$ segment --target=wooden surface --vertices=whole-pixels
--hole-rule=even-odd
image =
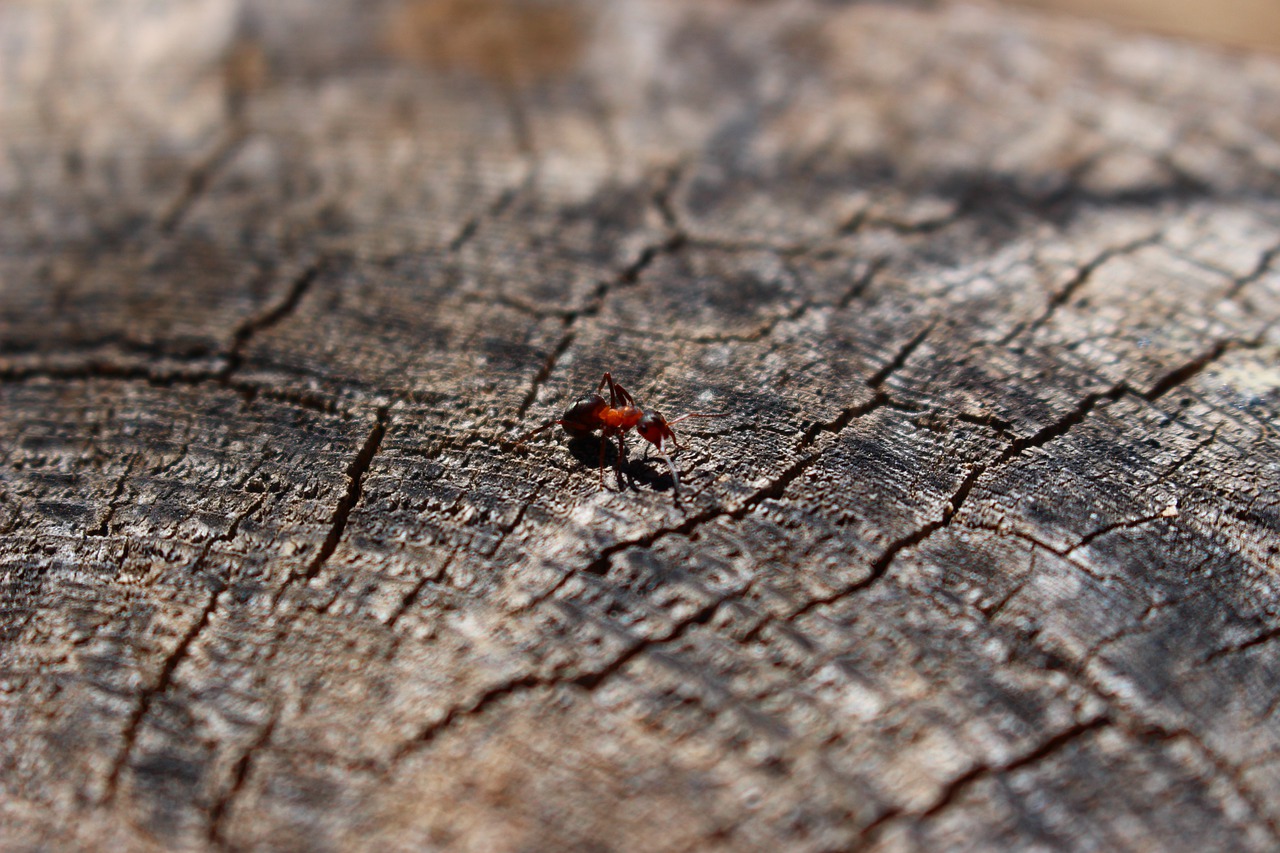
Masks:
[[[1280,6],[1269,0],[1013,0],[1020,4],[1069,14],[1093,17],[1191,39],[1214,41],[1227,45],[1248,46],[1275,51],[1280,50]]]
[[[1280,843],[1280,438],[1280,270],[1280,61],[974,4],[804,2],[304,2],[7,0],[0,18],[0,848],[26,849],[543,850],[1275,849]],[[728,418],[683,423],[682,496],[633,439],[627,481],[598,487],[595,443],[550,433],[520,450],[512,441],[592,388],[605,369],[662,412],[728,411]]]

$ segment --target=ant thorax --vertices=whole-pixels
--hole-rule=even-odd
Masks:
[[[629,405],[616,408],[607,408],[599,414],[602,423],[611,428],[623,431],[629,430],[639,422],[643,416],[643,412],[637,407]]]

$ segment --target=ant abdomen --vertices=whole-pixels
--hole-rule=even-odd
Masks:
[[[583,438],[589,436],[601,426],[600,414],[607,407],[607,403],[600,394],[593,394],[581,399],[564,412],[559,423],[569,434],[577,438]]]

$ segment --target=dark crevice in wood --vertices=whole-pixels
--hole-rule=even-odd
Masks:
[[[925,340],[934,328],[934,324],[930,323],[902,346],[891,360],[867,380],[867,385],[873,389],[878,389],[897,371],[902,368],[914,352]]]
[[[991,465],[977,464],[967,473],[946,505],[941,518],[924,524],[892,542],[872,564],[867,577],[829,595],[811,599],[785,618],[791,622],[819,607],[829,605],[870,586],[885,576],[896,558],[903,551],[919,545],[939,530],[949,525],[980,478],[988,471],[1008,463],[1028,450],[1042,446],[1065,435],[1084,420],[1094,408],[1104,401],[1115,401],[1129,391],[1128,385],[1122,383],[1107,391],[1088,395],[1072,410],[1063,417],[1028,437],[1011,441]],[[1157,386],[1164,384],[1171,377],[1186,377],[1189,368],[1185,365],[1168,374]],[[1065,559],[1073,549],[1055,549],[1045,543],[1031,540]],[[1191,374],[1197,372],[1213,359],[1198,359],[1191,363],[1200,365]],[[752,631],[754,636],[771,620],[767,620]]]
[[[106,537],[110,532],[110,523],[117,509],[117,502],[123,493],[128,479],[139,457],[133,456],[128,461],[125,468],[117,479],[112,492],[108,499],[108,505],[98,525],[93,528],[86,530],[86,536],[93,537]]]
[[[698,527],[720,518],[740,519],[744,517],[765,500],[782,498],[789,486],[820,458],[821,451],[802,456],[784,470],[767,485],[753,493],[732,510],[722,507],[714,507],[692,516],[677,526],[659,528],[641,537],[616,543],[601,550],[593,560],[578,570],[566,572],[549,590],[533,599],[523,610],[531,609],[551,598],[572,578],[581,574],[603,576],[608,574],[614,555],[633,548],[646,549],[652,547],[659,540],[669,536],[692,534]]]
[[[685,164],[681,163],[673,166],[666,170],[653,193],[652,202],[666,228],[673,233],[687,237],[686,229],[682,226],[673,203],[673,197],[678,190],[686,169]]]
[[[1124,699],[1109,692],[1081,670],[1079,674],[1088,688],[1111,707],[1116,724],[1133,737],[1170,743],[1181,739],[1192,746],[1254,815],[1260,825],[1271,837],[1272,845],[1280,844],[1280,827],[1254,795],[1239,768],[1227,761],[1206,743],[1200,735],[1187,726],[1170,726],[1147,719]]]
[[[980,764],[947,783],[931,804],[922,810],[910,812],[899,808],[887,810],[863,829],[860,836],[863,846],[873,842],[882,834],[887,826],[898,821],[918,821],[934,817],[950,807],[974,785],[993,776],[1015,772],[1051,758],[1079,740],[1114,724],[1108,716],[1100,716],[1064,729],[1033,748],[1009,761],[996,764]]]
[[[1031,449],[1038,448],[1064,436],[1083,421],[1098,405],[1118,400],[1127,391],[1127,386],[1121,383],[1105,391],[1088,394],[1071,410],[1064,416],[1049,424],[1030,436],[1013,440],[999,456],[996,465],[1004,465]]]
[[[240,149],[249,137],[247,129],[240,121],[233,119],[225,133],[207,157],[188,174],[183,189],[162,214],[158,223],[159,232],[166,235],[174,233],[200,198],[207,190],[217,175]]]
[[[1231,288],[1224,296],[1224,300],[1232,300],[1237,298],[1244,289],[1262,279],[1271,269],[1280,254],[1280,245],[1276,245],[1264,251],[1254,269],[1245,275],[1235,280]]]
[[[856,582],[838,589],[827,595],[812,598],[786,615],[770,616],[752,629],[747,639],[755,638],[765,627],[778,619],[793,623],[819,608],[832,605],[875,584],[887,575],[893,563],[901,552],[920,544],[939,530],[948,526],[961,508],[977,482],[987,469],[984,465],[976,464],[965,476],[944,506],[941,517],[920,526],[890,543],[870,566],[868,575]]]
[[[882,257],[871,261],[864,272],[855,279],[853,283],[840,298],[836,303],[836,308],[843,310],[847,309],[856,301],[861,299],[882,270],[888,265],[888,258]]]
[[[1205,657],[1205,662],[1211,662],[1225,657],[1232,656],[1256,647],[1270,643],[1280,637],[1280,626],[1269,629],[1245,640],[1213,651]]]
[[[118,793],[120,778],[131,757],[144,720],[155,700],[167,691],[178,667],[185,658],[189,649],[199,635],[208,625],[221,593],[211,591],[197,617],[162,662],[154,681],[138,698],[121,734],[121,747],[113,763],[106,781],[106,802],[112,802]],[[208,552],[208,546],[196,561],[196,571],[203,562]]]
[[[0,381],[19,383],[42,379],[53,381],[80,381],[97,380],[142,381],[157,387],[172,387],[180,385],[193,385],[218,381],[222,371],[194,370],[178,372],[159,372],[150,366],[117,364],[109,361],[95,359],[83,363],[64,365],[49,365],[7,366],[0,369]]]
[[[851,215],[836,228],[836,235],[840,237],[848,237],[863,231],[876,228],[887,230],[903,236],[925,236],[934,234],[951,225],[961,221],[973,204],[962,196],[950,211],[941,216],[913,221],[899,219],[874,213],[870,206],[863,207]]]
[[[482,294],[464,294],[458,299],[461,304],[471,306],[487,307],[497,304],[538,320],[559,320],[565,323],[576,314],[576,309],[559,309],[533,304],[504,293],[486,293]]]
[[[305,268],[294,280],[285,295],[278,304],[259,315],[244,322],[235,330],[227,354],[224,367],[218,376],[220,381],[229,382],[230,378],[242,365],[245,350],[254,336],[271,328],[289,317],[297,308],[301,301],[326,265],[326,259],[319,259]]]
[[[1000,435],[1009,435],[1013,427],[1013,423],[991,414],[976,415],[964,412],[959,412],[954,416],[958,421],[988,428]]]
[[[751,253],[765,253],[780,259],[802,258],[821,261],[838,259],[863,260],[864,253],[848,246],[792,243],[765,239],[731,238],[698,234],[696,230],[686,230],[685,247],[692,250],[710,251],[728,254]]]
[[[414,753],[428,746],[442,734],[464,718],[473,717],[483,714],[488,708],[509,696],[543,687],[550,687],[559,682],[556,678],[543,677],[531,674],[505,682],[486,691],[469,703],[452,707],[436,722],[422,729],[412,738],[401,744],[391,756],[389,764],[393,768]]]
[[[1181,738],[1195,748],[1250,809],[1275,841],[1280,841],[1280,828],[1251,793],[1238,768],[1229,763],[1208,746],[1196,732],[1185,726],[1172,727],[1149,719],[1133,703],[1138,697],[1117,695],[1106,688],[1088,666],[1102,648],[1118,641],[1125,635],[1136,630],[1136,626],[1115,633],[1082,655],[1065,658],[1043,644],[1035,642],[1035,634],[1028,636],[1016,627],[1006,625],[997,635],[1007,638],[1010,630],[1019,636],[1014,645],[1028,645],[1041,654],[1050,655],[1062,663],[1057,669],[1104,705],[1106,710],[1098,718],[1108,722],[1135,739],[1171,742]],[[1173,604],[1156,602],[1149,608],[1140,621],[1145,622],[1152,614]],[[1053,553],[1063,552],[1030,537],[1013,533]],[[1000,628],[991,618],[986,622],[994,629]]]
[[[618,672],[630,662],[652,648],[679,640],[690,628],[708,623],[718,610],[730,597],[725,597],[707,603],[660,635],[638,640],[610,661],[595,669],[547,676],[530,674],[504,682],[485,691],[471,702],[452,708],[437,722],[425,728],[412,738],[401,744],[392,755],[390,763],[392,768],[413,753],[427,746],[462,719],[476,717],[510,697],[541,688],[550,689],[561,686],[574,686],[590,692]]]
[[[1227,352],[1234,344],[1229,341],[1220,341],[1199,357],[1170,372],[1154,383],[1146,393],[1139,395],[1148,401],[1156,401],[1171,390],[1187,383]]]
[[[402,599],[400,603],[385,623],[388,629],[394,629],[397,623],[417,601],[429,583],[436,581],[445,574],[456,559],[458,552],[454,551],[449,553],[447,557],[437,570],[422,576]]]
[[[1169,465],[1153,482],[1142,488],[1144,493],[1166,482],[1175,475],[1193,460],[1207,447],[1213,444],[1217,439],[1221,426],[1217,425],[1210,432],[1208,436],[1197,443],[1190,449]]]
[[[643,247],[635,260],[624,267],[613,280],[600,282],[584,306],[564,314],[565,333],[544,362],[532,381],[530,388],[517,410],[517,419],[523,418],[534,403],[541,388],[553,373],[559,360],[576,339],[578,322],[584,318],[598,316],[611,292],[617,287],[625,287],[637,283],[645,271],[661,256],[678,250],[685,244],[685,235],[680,231],[673,231],[659,242]],[[653,203],[660,208],[668,202],[663,201],[666,184],[675,179],[669,174],[661,187],[655,191]]]
[[[280,716],[280,708],[273,704],[266,722],[257,735],[237,760],[232,770],[230,784],[217,800],[208,808],[207,838],[214,847],[227,850],[228,845],[224,833],[224,821],[234,801],[242,791],[251,771],[253,758],[270,740]]]
[[[751,330],[737,333],[732,332],[701,334],[685,334],[652,329],[640,329],[614,325],[602,325],[603,330],[630,334],[656,340],[703,344],[734,343],[751,343],[770,338],[781,324],[797,321],[811,312],[831,308],[844,309],[865,292],[879,270],[884,266],[884,261],[871,264],[842,297],[834,303],[826,300],[803,300],[787,311],[777,315]],[[549,312],[543,312],[542,316],[555,316]]]
[[[718,507],[694,515],[679,525],[672,527],[659,528],[641,537],[616,543],[601,550],[593,560],[577,571],[581,573],[600,576],[607,574],[610,568],[613,556],[620,552],[634,548],[645,549],[652,547],[657,541],[669,536],[687,534],[708,521],[731,514]]]
[[[570,326],[546,358],[533,379],[529,390],[517,409],[516,416],[517,421],[523,418],[536,400],[542,387],[550,377],[560,359],[573,343],[576,338],[576,331]]]
[[[140,339],[125,331],[105,331],[100,334],[90,336],[86,334],[77,335],[75,342],[60,342],[56,349],[59,355],[64,356],[74,353],[90,353],[96,350],[110,349],[122,353],[142,355],[157,361],[165,359],[195,364],[221,357],[221,349],[203,341],[180,342],[169,340],[154,340]],[[13,342],[0,340],[0,356],[28,356],[46,354],[49,350],[48,342],[25,341]]]
[[[1000,614],[1022,591],[1030,580],[1035,577],[1036,567],[1037,550],[1033,547],[1029,549],[1029,564],[1026,574],[1015,582],[1005,594],[985,605],[975,605],[975,609],[982,613],[988,622],[994,622]]]
[[[114,364],[110,362],[95,360],[73,365],[40,365],[21,367],[0,368],[0,381],[18,383],[40,380],[75,382],[106,381],[139,382],[158,388],[221,386],[237,393],[248,402],[261,398],[294,405],[301,408],[326,414],[332,414],[347,411],[336,399],[319,393],[280,388],[248,381],[225,378],[226,368],[212,371],[159,372],[151,366]]]
[[[1051,296],[1042,312],[1029,323],[1016,325],[998,344],[1005,347],[1024,334],[1030,336],[1050,321],[1059,308],[1072,299],[1076,293],[1088,283],[1094,274],[1103,266],[1114,259],[1135,253],[1143,248],[1158,244],[1163,238],[1163,231],[1158,231],[1118,246],[1109,247],[1078,268],[1075,274],[1055,293]]]
[[[506,188],[498,195],[496,199],[485,208],[470,217],[447,244],[447,251],[452,254],[459,253],[478,233],[481,226],[486,220],[498,218],[511,206],[528,184],[527,180],[518,185]]]
[[[377,410],[375,422],[356,456],[347,467],[348,487],[340,499],[330,520],[328,533],[317,554],[302,573],[301,580],[308,581],[315,578],[336,550],[345,532],[351,512],[359,502],[363,492],[364,480],[381,445],[390,421],[390,407],[385,405]]]
[[[1133,519],[1119,521],[1104,526],[1085,535],[1062,554],[1065,558],[1076,551],[1085,548],[1097,538],[1120,529],[1131,529],[1157,521],[1170,520],[1162,513],[1156,513]]]
[[[668,631],[660,636],[647,638],[633,645],[607,665],[597,670],[580,674],[571,679],[571,683],[589,691],[595,690],[604,682],[618,673],[629,663],[644,653],[658,646],[667,645],[679,641],[692,628],[709,623],[722,606],[735,597],[735,593],[711,601],[700,607],[689,616],[679,621]]]
[[[810,425],[800,439],[799,447],[803,448],[812,444],[822,432],[835,434],[839,434],[854,420],[869,414],[879,408],[890,406],[890,399],[888,395],[878,391],[866,402],[846,408],[834,419],[828,422],[815,422]]]
[[[212,616],[234,580],[234,573],[210,593],[195,620],[164,659],[152,684],[140,694],[121,734],[121,747],[113,762],[106,781],[105,801],[110,802],[117,796],[121,777],[130,760],[141,728],[154,702],[168,691],[179,665],[185,660],[192,645],[209,624]],[[264,493],[245,510],[234,518],[226,531],[210,539],[204,546],[191,567],[190,574],[195,577],[202,570],[215,545],[229,542],[238,535],[239,527],[244,519],[261,509],[268,496]]]
[[[352,409],[340,404],[338,400],[320,393],[281,388],[236,380],[227,383],[227,387],[239,393],[249,403],[259,397],[282,403],[287,403],[305,409],[325,414],[353,413]]]
[[[637,283],[646,270],[661,256],[678,251],[685,243],[685,236],[680,232],[675,232],[660,242],[644,247],[635,261],[623,270],[622,274],[618,278],[618,284],[625,286]],[[588,315],[598,314],[603,305],[607,291],[599,294],[599,298],[595,304],[584,310],[583,314]]]

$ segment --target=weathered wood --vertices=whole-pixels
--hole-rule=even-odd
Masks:
[[[1074,849],[1263,850],[1280,846],[1280,439],[1280,271],[1280,61],[975,5],[685,2],[68,2],[0,2],[0,835],[2,848],[919,850],[1043,846]],[[679,501],[662,464],[632,448],[629,486],[598,488],[595,443],[545,437],[520,450],[512,440],[592,387],[610,369],[649,407],[728,411],[725,420],[686,422]]]

